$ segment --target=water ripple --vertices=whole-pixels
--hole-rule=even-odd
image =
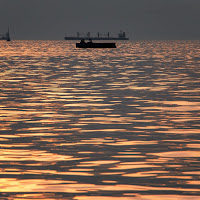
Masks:
[[[0,74],[0,122],[0,165],[1,179],[0,199],[53,199],[86,200],[93,199],[112,199],[133,200],[146,199],[197,200],[200,193],[199,146],[199,121],[199,111],[200,107],[199,98],[199,67],[200,63],[199,52],[199,41],[155,41],[119,42],[116,49],[76,49],[73,42],[59,41],[14,41],[7,43],[1,40],[0,61],[1,65]]]

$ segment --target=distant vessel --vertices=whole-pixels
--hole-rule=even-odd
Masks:
[[[5,40],[10,41],[10,39],[9,28],[7,32],[8,33],[1,35],[0,36],[0,40]]]
[[[120,32],[118,35],[118,37],[110,37],[110,33],[108,32],[106,36],[105,35],[103,36],[102,37],[98,31],[96,38],[95,36],[91,36],[90,32],[89,32],[85,35],[81,36],[83,35],[78,32],[77,31],[77,36],[65,36],[64,39],[67,40],[82,40],[80,39],[88,40],[90,39],[95,40],[130,40],[128,39],[130,38],[126,37],[126,33],[121,31]]]
[[[116,47],[115,43],[93,43],[91,39],[90,38],[89,42],[86,43],[84,39],[82,39],[80,43],[76,43],[76,48],[116,48]]]

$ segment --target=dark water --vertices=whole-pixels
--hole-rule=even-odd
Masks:
[[[199,116],[200,104],[199,98],[200,68],[200,41],[148,41],[117,43],[117,49],[76,49],[74,43],[65,41],[13,41],[9,43],[0,41],[0,146],[0,199],[7,200],[30,200],[35,199],[64,200],[119,200],[198,200],[200,193],[200,120]]]

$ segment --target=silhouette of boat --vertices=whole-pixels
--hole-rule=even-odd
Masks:
[[[0,36],[0,40],[5,40],[10,41],[11,39],[10,40],[9,28],[7,32],[8,33],[1,35]]]
[[[91,39],[90,40],[90,41],[86,43],[84,39],[82,39],[80,43],[76,43],[76,48],[116,48],[116,47],[115,43],[93,43]]]
[[[108,32],[106,36],[101,36],[99,32],[98,31],[97,37],[92,37],[89,31],[87,34],[88,35],[79,34],[81,33],[77,32],[77,36],[65,36],[64,39],[67,40],[79,40],[83,39],[88,40],[90,39],[95,40],[130,40],[128,39],[130,38],[126,37],[126,33],[121,31],[120,32],[118,35],[118,37],[110,37],[110,33]]]

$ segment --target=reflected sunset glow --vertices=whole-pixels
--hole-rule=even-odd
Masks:
[[[0,74],[0,102],[0,168],[1,178],[0,199],[15,200],[29,200],[33,199],[62,200],[119,200],[197,200],[200,194],[199,167],[200,148],[199,127],[200,121],[199,112],[200,108],[199,97],[199,75],[200,57],[199,41],[149,41],[119,42],[116,49],[76,49],[73,42],[61,41],[12,41],[8,44],[0,40],[0,61],[1,65]]]

